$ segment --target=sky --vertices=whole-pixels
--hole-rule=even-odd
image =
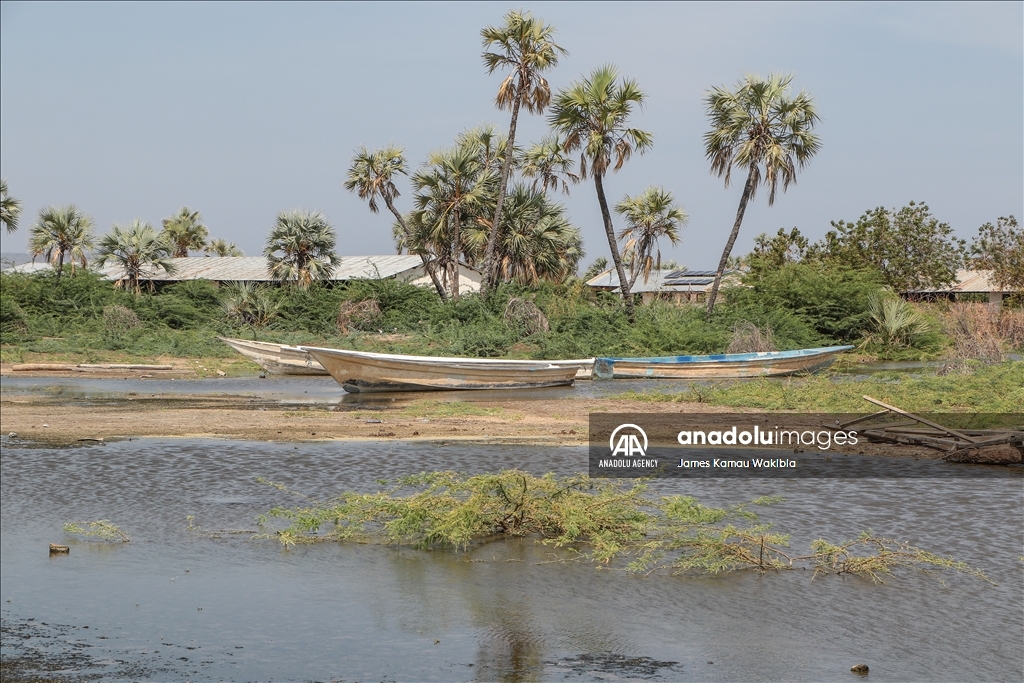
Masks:
[[[690,216],[678,247],[662,243],[662,256],[694,269],[715,269],[735,216],[742,185],[711,175],[701,139],[708,126],[703,99],[710,86],[732,86],[745,74],[791,73],[794,86],[812,94],[822,119],[817,128],[823,148],[771,208],[763,191],[748,208],[734,254],[748,253],[757,234],[795,226],[812,239],[822,238],[833,220],[854,220],[867,210],[924,201],[964,239],[1001,215],[1024,217],[1024,3],[482,3],[138,3],[1,3],[0,8],[0,172],[24,207],[20,231],[2,236],[3,252],[24,252],[29,227],[42,206],[74,203],[94,218],[99,233],[138,217],[156,225],[184,204],[200,211],[211,235],[235,242],[249,255],[259,255],[278,212],[299,208],[322,211],[336,228],[339,255],[394,254],[389,215],[375,214],[341,186],[354,149],[395,143],[404,147],[413,168],[469,127],[489,122],[507,131],[509,116],[492,103],[502,76],[485,73],[479,29],[499,24],[508,9],[527,9],[557,27],[556,41],[570,52],[547,77],[556,91],[607,63],[638,82],[647,99],[630,123],[653,134],[654,146],[604,181],[610,202],[657,184],[671,191]],[[608,252],[593,183],[584,183],[560,199],[584,237],[585,265]],[[545,117],[522,115],[516,143],[536,142],[547,131]],[[412,190],[402,179],[398,209],[410,210]]]

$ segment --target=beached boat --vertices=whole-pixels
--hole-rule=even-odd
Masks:
[[[556,365],[546,361],[510,360],[471,358],[449,358],[399,355],[302,346],[301,350],[308,353],[327,370],[345,390],[353,393],[364,392],[452,390],[515,389],[561,386],[572,384],[580,367],[574,364]]]
[[[829,366],[838,354],[855,347],[849,346],[839,346],[787,351],[695,356],[678,356],[643,358],[595,358],[593,374],[594,379],[724,379],[790,375],[815,372]]]
[[[219,339],[240,353],[256,363],[269,373],[293,375],[329,375],[327,371],[307,353],[295,347],[275,343],[219,337]]]

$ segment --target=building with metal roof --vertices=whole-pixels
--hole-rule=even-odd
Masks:
[[[670,270],[651,271],[650,278],[646,282],[641,273],[630,289],[632,294],[639,294],[645,304],[655,300],[664,300],[676,303],[696,303],[704,301],[714,282],[716,271],[676,269]],[[609,269],[588,281],[587,286],[604,291],[613,292],[619,291],[619,279],[614,269]],[[733,271],[728,271],[723,279],[723,284],[728,280],[732,283],[735,279]]]
[[[174,273],[169,273],[158,267],[147,268],[142,279],[158,283],[167,283],[191,280],[205,280],[221,283],[246,282],[275,282],[270,275],[266,257],[189,257],[172,259],[175,265]],[[331,278],[334,283],[360,279],[382,279],[397,278],[415,285],[431,287],[432,283],[423,266],[421,258],[415,255],[342,256]],[[479,292],[482,275],[478,270],[460,263],[460,293]],[[4,272],[29,274],[52,269],[50,263],[28,263],[9,268]],[[124,272],[120,266],[110,263],[96,270],[109,280],[117,281],[123,278]]]
[[[902,293],[909,298],[934,298],[938,297],[954,299],[963,294],[986,295],[990,304],[999,306],[1005,297],[1018,291],[1008,287],[1002,287],[996,284],[993,279],[993,271],[987,270],[970,270],[962,269],[957,271],[956,282],[946,287],[915,290]]]

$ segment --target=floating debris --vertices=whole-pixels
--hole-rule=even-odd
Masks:
[[[835,425],[834,429],[845,430],[856,425],[858,432],[873,441],[929,447],[944,452],[943,459],[949,462],[968,463],[1007,464],[1024,462],[1024,430],[1020,426],[991,429],[968,428],[954,429],[865,395],[863,399],[885,410]],[[885,421],[894,414],[908,419],[900,422]]]

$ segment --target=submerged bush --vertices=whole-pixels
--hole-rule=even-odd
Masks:
[[[744,569],[779,570],[811,565],[817,572],[862,575],[878,581],[898,567],[947,568],[985,578],[983,574],[962,563],[903,544],[865,534],[855,540],[837,544],[814,540],[812,555],[797,556],[789,551],[789,536],[773,531],[770,524],[760,523],[750,507],[780,502],[780,498],[764,498],[725,508],[708,507],[689,496],[648,496],[645,482],[637,480],[595,480],[583,475],[563,477],[551,473],[538,477],[515,469],[469,476],[447,470],[404,477],[389,489],[372,493],[346,492],[332,500],[294,508],[275,507],[258,520],[263,527],[277,517],[290,524],[275,534],[284,546],[325,541],[378,541],[424,549],[439,548],[459,551],[501,537],[534,537],[542,543],[566,551],[565,559],[581,559],[645,574],[663,568],[680,574],[691,570],[714,573]],[[264,483],[287,492],[285,486],[260,479]]]

